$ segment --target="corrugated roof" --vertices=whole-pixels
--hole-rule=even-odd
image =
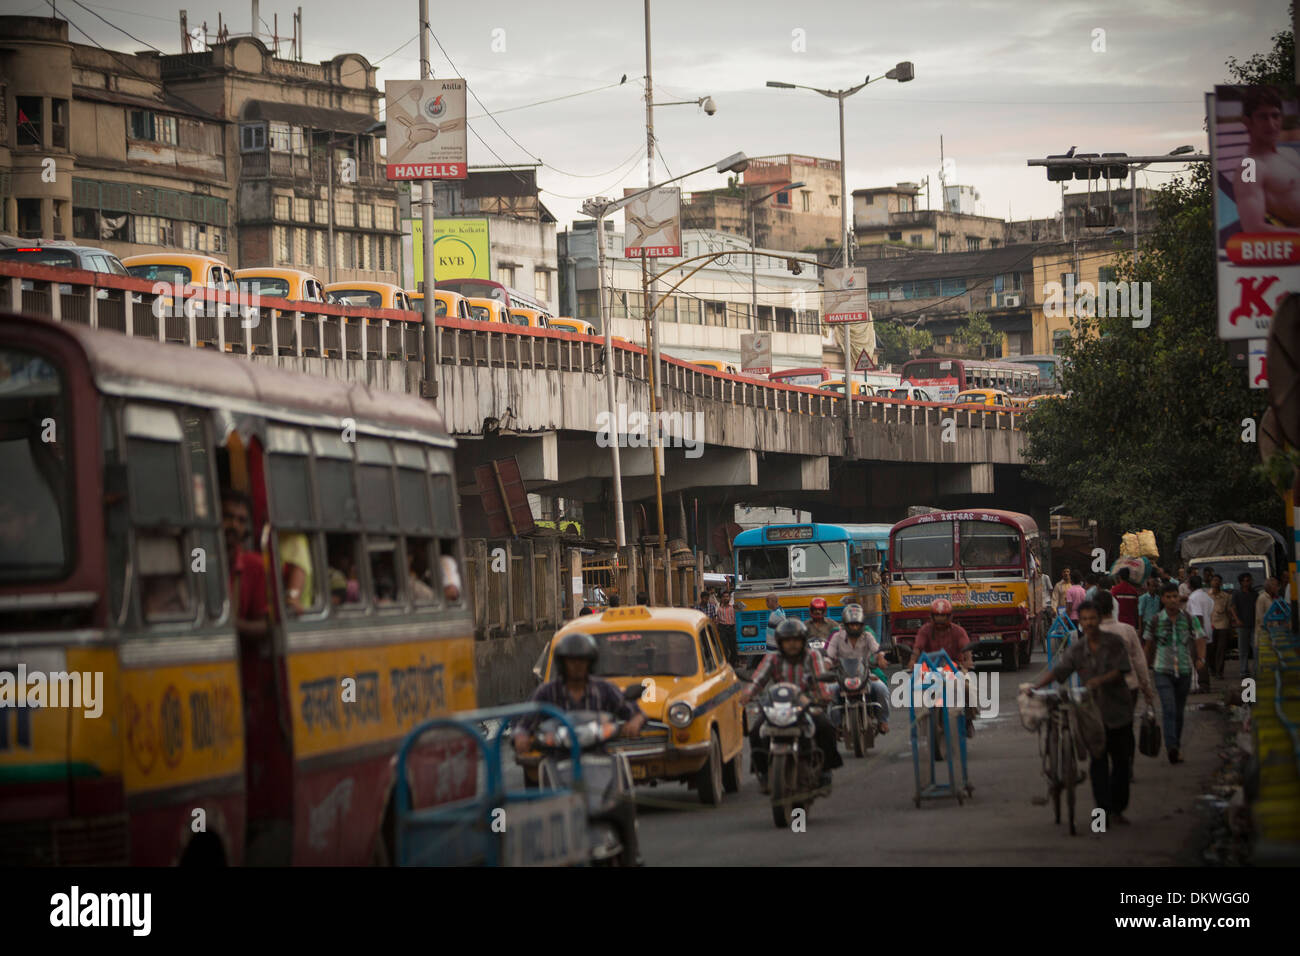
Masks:
[[[985,251],[958,253],[927,253],[904,257],[874,260],[866,264],[870,283],[936,278],[983,277],[1020,271],[1032,271],[1034,257],[1043,246],[1039,244],[1018,244]]]
[[[282,122],[292,125],[321,130],[357,134],[364,133],[379,122],[378,118],[368,114],[273,101],[252,100],[245,102],[242,119]]]
[[[158,98],[137,95],[98,88],[74,85],[73,94],[75,99],[94,101],[144,109],[156,110],[200,118],[214,122],[220,121],[215,115],[198,109],[189,103],[165,92]]]

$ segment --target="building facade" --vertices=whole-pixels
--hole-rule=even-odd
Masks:
[[[859,249],[865,250],[878,245],[893,245],[920,251],[943,253],[975,252],[999,248],[1005,241],[1005,222],[1000,219],[956,211],[919,209],[918,198],[920,187],[914,183],[900,183],[895,186],[853,191],[854,212],[853,227]]]

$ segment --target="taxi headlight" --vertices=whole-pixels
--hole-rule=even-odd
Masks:
[[[668,722],[677,728],[685,728],[693,721],[693,711],[689,704],[683,701],[679,701],[669,706],[666,714]]]

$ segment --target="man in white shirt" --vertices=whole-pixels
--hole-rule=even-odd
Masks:
[[[769,651],[774,651],[778,649],[775,637],[775,629],[786,617],[785,613],[780,606],[779,599],[775,593],[769,593],[766,598],[766,606],[769,611],[769,615],[766,633],[766,646]]]
[[[1135,628],[1118,620],[1118,610],[1112,593],[1100,590],[1095,601],[1101,616],[1101,630],[1119,636],[1128,653],[1131,669],[1124,676],[1135,709],[1139,694],[1143,697],[1148,707],[1159,711],[1159,704],[1141,642]],[[1133,780],[1131,764],[1129,781]]]
[[[1199,575],[1193,573],[1187,582],[1191,590],[1188,597],[1186,609],[1188,613],[1200,620],[1206,637],[1207,657],[1212,653],[1210,649],[1213,642],[1212,618],[1214,609],[1214,600],[1203,586]],[[1209,668],[1199,675],[1200,690],[1205,693],[1210,693]]]

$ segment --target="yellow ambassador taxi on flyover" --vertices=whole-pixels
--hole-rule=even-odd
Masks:
[[[639,736],[615,739],[609,746],[627,756],[634,781],[656,784],[661,780],[682,782],[698,791],[702,803],[720,805],[723,793],[737,793],[741,784],[743,743],[741,682],[726,660],[717,630],[708,616],[693,609],[628,606],[578,618],[557,631],[534,672],[544,680],[554,679],[550,649],[565,634],[582,631],[594,636],[600,648],[594,674],[622,689],[637,683],[647,687],[638,703],[648,719]],[[539,754],[534,751],[517,757],[531,784],[535,779]]]

